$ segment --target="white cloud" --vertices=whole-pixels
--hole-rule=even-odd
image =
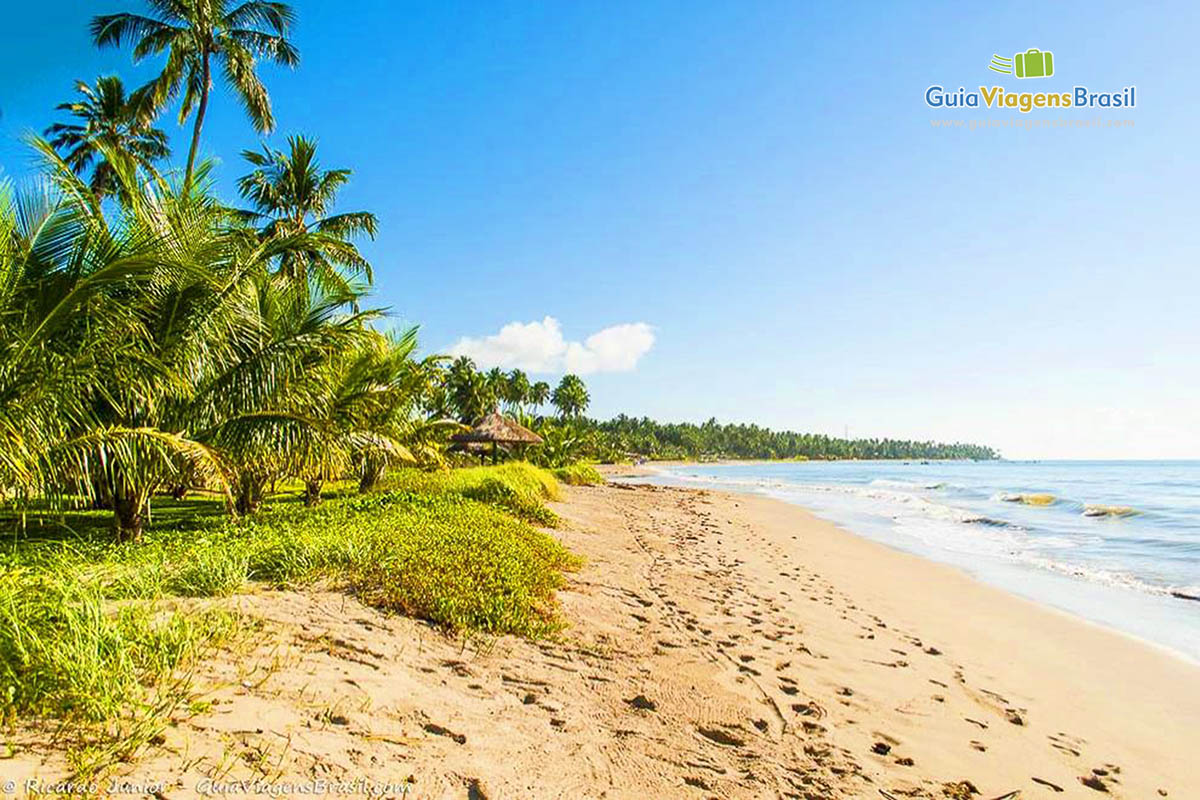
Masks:
[[[547,315],[543,320],[526,323],[514,322],[504,325],[497,334],[479,338],[463,337],[450,348],[449,353],[454,356],[467,355],[482,367],[516,368],[535,373],[571,372],[584,374],[633,370],[642,356],[652,348],[655,338],[652,327],[643,322],[614,325],[596,332],[582,341],[568,341],[564,338],[559,320]]]

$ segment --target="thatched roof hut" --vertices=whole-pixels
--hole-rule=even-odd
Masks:
[[[497,410],[485,416],[473,426],[471,430],[453,435],[451,440],[469,450],[474,450],[475,446],[490,443],[493,461],[496,461],[498,445],[503,444],[521,445],[538,444],[544,440],[539,435],[503,415]]]

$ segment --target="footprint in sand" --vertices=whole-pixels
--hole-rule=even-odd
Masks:
[[[722,746],[741,748],[745,746],[745,740],[740,737],[720,728],[712,727],[701,727],[697,729],[697,733],[704,738],[709,741]]]
[[[432,734],[449,738],[461,745],[466,743],[466,736],[464,735],[455,733],[443,726],[433,723],[428,723],[422,727],[427,732]]]
[[[657,711],[657,703],[643,695],[640,694],[626,701],[628,705],[637,710]]]
[[[1034,776],[1030,779],[1035,783],[1049,788],[1056,793],[1061,793],[1065,791],[1062,787],[1055,784],[1047,780]]]
[[[1081,755],[1081,751],[1073,746],[1069,738],[1060,734],[1061,735],[1048,735],[1052,747],[1062,752],[1077,757]]]

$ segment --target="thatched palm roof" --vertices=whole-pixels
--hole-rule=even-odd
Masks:
[[[469,431],[457,434],[451,437],[453,441],[463,443],[485,442],[502,443],[521,443],[536,444],[542,442],[542,437],[530,430],[507,418],[498,411],[494,411],[483,418]]]

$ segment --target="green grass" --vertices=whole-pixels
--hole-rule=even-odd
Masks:
[[[295,501],[280,503],[254,517],[232,522],[213,512],[216,500],[156,501],[155,521],[140,544],[114,544],[106,513],[89,511],[32,514],[22,529],[14,517],[6,521],[15,534],[0,543],[0,707],[7,717],[53,719],[81,725],[105,723],[113,738],[137,744],[129,731],[155,732],[144,721],[158,719],[189,696],[188,672],[216,646],[230,641],[241,623],[218,602],[183,598],[223,598],[256,584],[270,588],[301,587],[318,582],[346,591],[379,608],[431,620],[450,631],[545,636],[563,627],[554,592],[579,562],[554,537],[530,524],[556,521],[542,503],[559,495],[555,477],[525,463],[433,473],[403,472],[391,479],[387,492],[337,497],[312,510]]]
[[[568,485],[584,485],[591,486],[604,484],[606,481],[604,477],[594,466],[586,464],[575,464],[570,466],[553,469],[552,474],[561,482]]]
[[[218,610],[180,612],[161,603],[111,604],[98,585],[13,569],[0,576],[0,690],[7,712],[91,722],[134,716],[170,699],[166,694],[150,691],[150,686],[166,687],[178,669],[232,633],[232,615]]]
[[[46,734],[64,743],[75,774],[86,777],[114,761],[126,760],[161,730],[170,716],[191,697],[191,669],[204,658],[248,630],[251,623],[233,612],[219,608],[180,609],[171,599],[113,602],[107,586],[76,563],[65,573],[8,565],[0,570],[0,707],[6,720],[54,721]]]
[[[551,472],[524,462],[512,462],[496,466],[464,468],[440,472],[424,472],[416,470],[401,470],[388,477],[386,485],[389,489],[430,494],[454,494],[500,507],[529,522],[546,527],[556,527],[560,521],[555,514],[544,506],[545,500],[559,500],[561,495],[559,483]]]

